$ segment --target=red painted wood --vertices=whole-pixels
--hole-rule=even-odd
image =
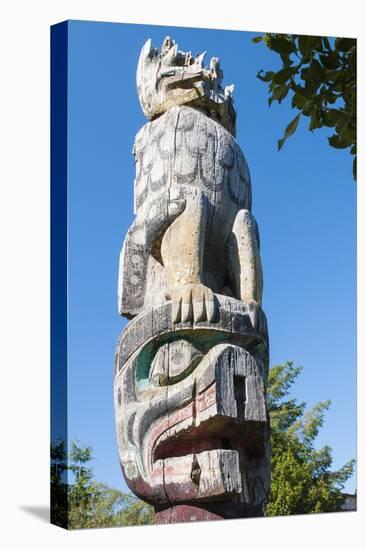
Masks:
[[[259,517],[263,516],[263,510],[261,506],[254,506],[234,501],[221,501],[202,503],[201,507],[193,504],[178,504],[172,507],[161,510],[156,510],[156,520],[158,524],[176,523],[198,521],[211,521],[227,519],[235,519],[251,517]]]
[[[225,519],[223,516],[195,506],[182,504],[184,505],[178,505],[156,513],[156,520],[158,524],[179,523],[183,522],[202,521],[207,521],[220,520]]]

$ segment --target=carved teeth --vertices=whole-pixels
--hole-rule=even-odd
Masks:
[[[258,322],[258,307],[256,304],[252,303],[249,306],[248,310],[248,314],[250,318],[252,324],[253,330],[257,330]]]

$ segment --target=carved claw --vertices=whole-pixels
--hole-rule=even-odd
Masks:
[[[172,287],[168,288],[165,293],[165,300],[172,300],[172,322],[175,324],[180,322],[185,323],[190,321],[199,322],[204,321],[213,322],[216,313],[215,298],[214,294],[211,289],[201,284],[189,284],[187,285]]]
[[[263,317],[263,313],[260,306],[257,302],[253,300],[253,301],[249,302],[248,305],[248,313],[251,320],[252,326],[255,331],[259,334],[261,334],[265,331],[265,327],[263,325],[264,321]]]

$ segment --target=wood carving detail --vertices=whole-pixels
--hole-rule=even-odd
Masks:
[[[245,158],[235,138],[235,116],[231,87],[221,88],[223,74],[217,58],[212,59],[209,68],[203,67],[203,57],[181,52],[168,36],[160,50],[153,49],[149,40],[142,49],[137,72],[138,93],[143,111],[150,120],[137,134],[133,151],[136,162],[135,193],[135,219],[126,236],[120,257],[118,299],[119,313],[130,320],[117,345],[115,368],[115,412],[120,461],[127,484],[136,495],[154,505],[160,523],[261,515],[269,484],[269,425],[265,393],[268,371],[268,335],[266,318],[261,307],[263,281],[258,226],[251,212],[251,181]]]

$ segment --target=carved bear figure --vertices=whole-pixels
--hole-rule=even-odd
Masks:
[[[256,222],[251,212],[251,187],[249,171],[243,154],[234,136],[224,127],[217,110],[206,107],[212,103],[226,106],[221,112],[233,111],[231,94],[221,88],[222,72],[215,57],[210,70],[198,68],[198,62],[179,51],[168,37],[164,42],[160,56],[160,72],[155,78],[161,89],[154,94],[161,100],[153,111],[151,106],[152,100],[150,94],[150,121],[137,134],[133,151],[136,162],[135,195],[135,219],[126,237],[120,260],[119,293],[119,313],[130,319],[144,309],[165,300],[173,300],[176,322],[212,318],[215,312],[214,293],[232,296],[248,304],[262,304],[262,272],[259,251],[259,236]],[[151,82],[145,83],[143,76],[151,78],[151,44],[149,40],[141,52],[138,76],[141,103],[145,111]],[[201,85],[207,94],[192,98],[191,90],[201,90]],[[172,65],[173,61],[189,60],[186,67]],[[172,81],[174,71],[179,69],[174,81],[167,85],[162,74]],[[169,59],[171,71],[161,61],[161,57]],[[170,106],[168,111],[160,114],[163,105]],[[198,56],[201,66],[203,56]],[[212,89],[207,91],[208,81]],[[172,106],[173,98],[178,104]]]

